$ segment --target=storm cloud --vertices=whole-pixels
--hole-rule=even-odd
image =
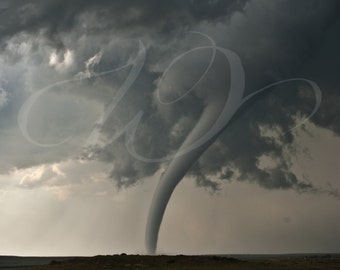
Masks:
[[[166,4],[155,1],[95,1],[10,1],[2,5],[0,35],[2,46],[2,64],[5,77],[11,69],[21,75],[22,80],[16,81],[12,78],[6,78],[7,89],[1,87],[2,121],[2,130],[16,127],[2,119],[13,119],[30,92],[54,81],[72,78],[89,72],[89,61],[100,54],[100,58],[91,68],[91,73],[96,74],[133,59],[138,51],[138,39],[142,40],[147,50],[146,62],[139,76],[101,129],[102,137],[108,140],[127,125],[140,110],[144,114],[136,132],[135,145],[138,153],[148,158],[160,158],[176,152],[186,136],[194,126],[205,106],[209,93],[218,93],[227,98],[228,90],[228,64],[217,54],[216,60],[206,77],[197,85],[196,89],[180,101],[170,105],[160,104],[156,97],[156,91],[162,91],[171,98],[186,91],[189,86],[195,83],[211,58],[211,50],[203,50],[187,55],[169,71],[163,85],[158,85],[163,72],[175,57],[186,51],[199,46],[206,46],[210,43],[202,36],[187,32],[192,29],[207,34],[221,47],[227,48],[238,54],[245,69],[247,94],[278,81],[295,77],[307,77],[320,85],[324,97],[319,112],[309,121],[339,134],[337,79],[335,70],[338,65],[334,45],[332,51],[328,51],[328,43],[338,42],[336,37],[339,30],[339,3],[335,1],[322,2],[318,1],[209,1],[172,1]],[[234,118],[231,124],[192,168],[188,173],[197,178],[197,184],[218,191],[219,182],[235,180],[254,182],[265,188],[294,189],[300,192],[318,190],[307,179],[299,179],[291,170],[291,157],[296,148],[293,132],[286,132],[312,111],[315,99],[309,86],[303,83],[287,83],[276,87],[249,102]],[[128,69],[115,74],[76,82],[59,90],[72,100],[80,98],[96,104],[90,111],[83,108],[76,112],[65,112],[77,117],[78,128],[64,131],[84,140],[99,113],[122,83],[128,74]],[[134,185],[143,177],[153,175],[164,163],[146,162],[137,159],[127,151],[122,136],[116,140],[96,150],[91,158],[114,164],[109,178],[119,187]],[[26,161],[24,155],[19,160],[15,157],[4,167],[24,167],[58,161],[72,156],[75,151],[80,151],[81,145],[42,149],[27,145],[20,139],[29,154],[37,157]],[[320,54],[328,54],[332,61],[325,66],[319,63]],[[30,123],[33,135],[44,138],[39,131],[39,124]],[[79,122],[79,115],[86,115],[93,123]],[[26,89],[26,94],[19,93],[19,89]],[[51,142],[62,138],[55,135]],[[47,79],[39,79],[42,72]],[[62,117],[53,121],[66,121]],[[169,92],[170,87],[178,92]],[[56,107],[52,114],[60,110]]]
[[[142,1],[131,1],[127,2],[115,1],[101,0],[94,2],[89,0],[83,1],[67,1],[61,0],[35,1],[15,0],[17,1],[6,2],[3,6],[0,24],[2,29],[1,34],[2,38],[24,31],[33,32],[43,31],[47,35],[54,41],[58,41],[60,33],[86,28],[87,33],[92,33],[98,30],[105,31],[113,30],[122,33],[126,31],[138,32],[142,29],[145,34],[154,28],[158,32],[174,30],[176,27],[191,26],[198,22],[205,20],[217,20],[226,16],[236,10],[240,10],[246,2],[245,0],[225,1],[211,1],[207,4],[206,1],[195,0],[175,1],[162,3],[154,0]]]

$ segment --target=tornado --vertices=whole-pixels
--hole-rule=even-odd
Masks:
[[[295,82],[301,82],[309,84],[313,90],[315,95],[315,104],[314,109],[308,117],[286,132],[290,131],[300,126],[315,114],[320,106],[322,96],[321,91],[317,84],[307,79],[301,78],[296,78],[288,79],[273,83],[258,90],[252,92],[248,95],[244,97],[244,91],[245,79],[244,70],[240,58],[233,52],[227,49],[212,44],[211,46],[200,47],[200,49],[210,49],[219,51],[228,61],[230,70],[230,83],[228,89],[221,89],[217,92],[213,93],[206,100],[206,105],[200,118],[195,126],[184,141],[163,175],[155,190],[148,216],[145,235],[145,246],[148,254],[155,254],[157,249],[158,234],[167,205],[174,190],[183,178],[187,172],[198,159],[217,138],[235,117],[235,113],[246,103],[258,94],[275,86],[281,84]]]
[[[146,229],[146,247],[148,254],[155,254],[157,247],[158,235],[160,227],[166,207],[174,190],[186,173],[208,147],[214,142],[217,135],[215,136],[200,146],[180,156],[177,156],[172,160],[156,188],[149,213]],[[195,127],[191,132],[182,145],[179,151],[183,150],[189,147],[205,134],[207,129],[211,128],[211,123],[217,118],[216,113],[218,110],[212,103],[206,107],[200,119]]]
[[[145,241],[146,249],[149,254],[155,254],[157,247],[158,235],[160,227],[167,205],[174,190],[187,172],[198,159],[205,151],[216,139],[229,122],[242,103],[242,99],[244,88],[244,71],[239,57],[231,51],[212,44],[213,45],[199,48],[204,49],[209,48],[213,50],[213,57],[215,57],[215,51],[218,50],[227,58],[230,68],[230,82],[229,89],[219,89],[218,92],[214,91],[207,96],[206,100],[206,105],[200,118],[197,123],[182,144],[174,158],[173,158],[155,190],[150,209],[146,228]]]

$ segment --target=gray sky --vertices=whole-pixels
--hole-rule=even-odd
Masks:
[[[338,157],[340,153],[339,84],[340,7],[338,1],[301,0],[255,1],[238,0],[226,1],[176,0],[163,3],[159,1],[128,1],[0,0],[0,239],[0,254],[35,255],[87,255],[121,253],[145,253],[144,236],[148,213],[155,187],[171,161],[153,162],[146,161],[174,155],[210,104],[226,104],[231,95],[232,65],[222,52],[224,48],[233,53],[240,62],[244,71],[244,97],[275,82],[301,77],[316,83],[321,90],[322,100],[317,112],[303,125],[291,130],[312,113],[317,100],[310,84],[302,80],[279,84],[257,95],[239,109],[230,123],[190,169],[171,197],[159,233],[158,251],[162,253],[259,253],[340,252],[340,206]],[[127,139],[137,124],[132,121],[143,113],[134,133],[134,154]]]

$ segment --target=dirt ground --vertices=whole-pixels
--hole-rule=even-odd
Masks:
[[[148,256],[130,255],[120,254],[122,255],[99,256],[73,259],[61,262],[52,261],[49,265],[32,268],[29,270],[80,270],[117,269],[139,269],[146,270],[150,269],[167,270],[189,270],[193,269],[198,270],[218,270],[222,269],[239,270],[250,270],[264,269],[269,270],[273,269],[278,270],[282,269],[291,270],[340,270],[340,255],[301,256],[285,257],[270,256],[258,258],[237,259],[231,257],[209,256],[185,256],[181,255],[175,256]]]

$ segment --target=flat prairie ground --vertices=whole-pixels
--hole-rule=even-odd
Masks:
[[[258,270],[262,269],[269,270],[278,270],[282,269],[289,270],[340,270],[340,255],[306,256],[281,257],[277,256],[262,256],[258,258],[253,258],[239,259],[231,257],[217,256],[185,256],[181,255],[175,256],[153,256],[127,255],[124,254],[120,255],[115,255],[88,257],[71,259],[66,261],[59,262],[53,261],[48,265],[28,269],[31,270],[81,270],[118,269],[165,270],[220,270],[224,269],[237,270]]]

